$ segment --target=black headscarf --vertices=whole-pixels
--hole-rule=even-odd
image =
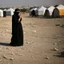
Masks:
[[[19,15],[19,11],[20,12],[18,8],[16,9],[15,10],[14,15],[18,17],[19,19],[18,13]]]

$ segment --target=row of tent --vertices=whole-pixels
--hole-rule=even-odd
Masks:
[[[14,9],[10,8],[8,9],[1,10],[0,8],[0,17],[12,16],[14,13]]]
[[[38,8],[36,7],[37,8],[32,8],[29,13],[31,17],[32,16],[38,16],[51,17],[56,17],[54,18],[64,16],[64,5],[61,5],[61,4],[57,6],[51,6],[47,8],[43,6],[42,6]]]

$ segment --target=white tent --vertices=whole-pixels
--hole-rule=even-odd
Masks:
[[[38,8],[37,12],[38,10],[37,14],[40,15],[44,15],[46,8],[43,6],[42,6],[39,8]]]
[[[37,9],[38,8],[32,8],[29,12],[31,16],[31,12],[34,10],[35,12]]]
[[[56,7],[59,9],[64,9],[64,5],[61,5],[61,4]]]
[[[48,9],[50,16],[52,16],[53,10],[56,8],[54,6],[50,6]]]
[[[3,17],[3,10],[0,9],[0,17]]]
[[[12,16],[14,13],[14,9],[10,8],[11,9],[6,10],[6,15],[8,15]]]
[[[33,8],[29,11],[31,11],[35,10],[36,12],[37,8]]]
[[[7,9],[2,10],[5,11],[7,11]]]

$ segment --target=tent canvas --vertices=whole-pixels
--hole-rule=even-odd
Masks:
[[[58,8],[59,11],[60,15],[60,16],[64,16],[64,5],[60,5],[56,7]]]
[[[11,9],[6,10],[6,15],[11,15],[11,17],[14,13],[14,9],[10,8]]]
[[[3,17],[6,17],[6,13],[7,9],[4,9],[3,12]]]
[[[0,9],[0,17],[3,17],[3,10]]]
[[[50,16],[49,11],[50,10],[46,9],[44,15],[44,17],[49,18]]]
[[[35,10],[36,12],[37,8],[33,8],[29,11],[31,11]]]
[[[38,8],[32,8],[29,12],[29,13],[31,16],[34,11],[34,14],[33,15],[37,13],[35,13],[37,9]]]
[[[61,5],[61,4],[56,7],[59,9],[64,9],[64,5]]]
[[[50,6],[49,8],[45,10],[44,18],[45,17],[49,17],[47,18],[52,17],[53,10],[56,8],[54,6]]]
[[[59,10],[60,16],[64,16],[64,9],[60,9],[62,10]]]
[[[42,6],[39,8],[38,9],[36,14],[39,15],[44,15],[46,8],[43,6]]]
[[[52,13],[55,8],[54,6],[51,6],[48,8],[50,16],[52,16]]]
[[[54,18],[59,18],[59,16],[60,18],[59,11],[56,7],[53,11],[52,16]]]

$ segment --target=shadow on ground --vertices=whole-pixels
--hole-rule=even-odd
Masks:
[[[8,43],[0,42],[0,45],[5,46],[10,46],[10,44]]]
[[[64,51],[63,51],[58,54],[54,56],[58,57],[62,58],[60,57],[64,58]]]

